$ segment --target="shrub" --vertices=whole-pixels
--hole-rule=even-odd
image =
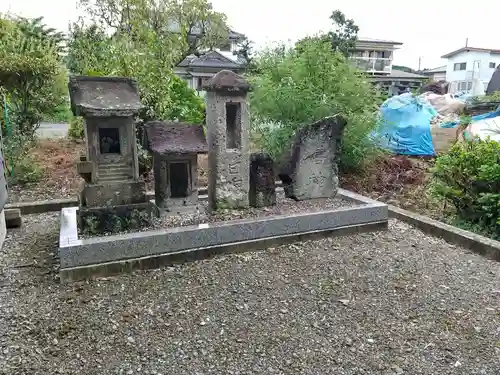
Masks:
[[[345,57],[332,51],[331,44],[320,39],[311,38],[302,43],[299,50],[281,48],[266,52],[257,59],[259,75],[250,78],[254,88],[250,98],[252,114],[254,121],[253,133],[257,133],[253,139],[260,139],[260,146],[277,160],[285,150],[297,130],[322,118],[337,114],[344,116],[348,121],[344,134],[340,164],[343,170],[360,168],[364,162],[378,154],[378,150],[367,136],[376,127],[377,93],[361,73],[347,63]]]
[[[43,177],[43,170],[35,160],[28,155],[26,155],[15,165],[14,169],[14,173],[10,179],[10,183],[23,185],[26,184],[39,182]]]
[[[433,194],[443,199],[455,207],[459,219],[473,226],[480,227],[497,238],[500,234],[500,144],[490,140],[477,140],[456,143],[448,153],[437,158],[435,166],[432,170],[431,190]]]
[[[84,138],[84,124],[83,119],[84,118],[75,116],[70,119],[69,124],[68,137],[75,140]]]

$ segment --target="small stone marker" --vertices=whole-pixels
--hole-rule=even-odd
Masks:
[[[331,116],[298,130],[288,156],[280,168],[279,177],[282,181],[286,197],[298,200],[303,200],[321,198],[333,198],[337,193],[339,183],[338,174],[338,155],[340,151],[341,139],[346,120],[339,116]]]
[[[15,208],[17,209],[4,209],[5,218],[5,222],[6,228],[16,228],[21,227],[22,223],[21,209]]]
[[[261,207],[276,205],[276,189],[274,173],[274,166],[272,158],[268,154],[260,153],[253,153],[250,158],[250,185],[249,198],[250,206],[255,207]]]

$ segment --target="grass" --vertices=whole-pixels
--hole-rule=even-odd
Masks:
[[[53,112],[45,115],[43,120],[46,122],[57,123],[68,123],[73,116],[73,115],[69,106],[66,102],[55,107]]]

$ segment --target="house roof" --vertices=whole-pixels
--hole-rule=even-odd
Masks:
[[[208,153],[208,146],[202,125],[184,123],[152,121],[145,124],[146,142],[147,149],[152,152],[162,154],[181,154],[204,153]]]
[[[404,43],[391,40],[386,40],[378,39],[363,37],[359,37],[357,40],[360,42],[375,43],[384,44],[403,45],[403,44]]]
[[[195,68],[211,68],[234,69],[241,69],[243,66],[220,53],[216,51],[211,51],[198,57],[194,55],[191,55],[185,58],[182,62],[177,65],[178,67]]]
[[[210,79],[204,87],[205,91],[211,91],[224,92],[234,94],[243,94],[247,92],[251,89],[250,85],[244,78],[229,70],[223,70],[218,72],[214,77]]]
[[[428,70],[423,71],[423,73],[435,73],[446,72],[446,65],[431,69],[426,69]]]
[[[134,79],[122,77],[100,77],[78,76],[71,76],[68,85],[72,111],[75,116],[82,116],[129,117],[135,115],[143,106],[140,101],[137,85]]]
[[[389,75],[390,78],[396,78],[415,79],[426,79],[429,77],[422,75],[416,74],[394,69],[393,68],[391,72]]]
[[[492,54],[500,54],[500,49],[489,49],[483,48],[467,47],[463,47],[456,50],[441,56],[441,58],[449,58],[457,54],[464,52],[484,52]]]

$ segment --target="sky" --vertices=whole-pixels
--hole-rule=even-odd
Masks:
[[[317,0],[300,1],[296,0],[212,0],[215,9],[226,14],[230,25],[234,30],[246,34],[255,44],[257,48],[280,41],[294,41],[307,35],[329,30],[331,23],[328,17],[335,8],[341,10],[348,18],[352,18],[360,28],[358,35],[364,37],[393,40],[404,43],[402,47],[394,53],[394,63],[411,67],[417,69],[421,60],[421,68],[433,68],[446,64],[439,56],[464,46],[468,37],[468,46],[496,49],[500,49],[500,42],[494,26],[500,13],[500,3],[488,0],[476,0],[470,3],[453,0],[422,0],[414,2],[391,0],[349,0],[345,1]],[[69,22],[76,19],[80,13],[76,7],[76,0],[0,0],[0,13],[9,12],[27,17],[43,16],[47,24],[62,31],[66,31]]]

